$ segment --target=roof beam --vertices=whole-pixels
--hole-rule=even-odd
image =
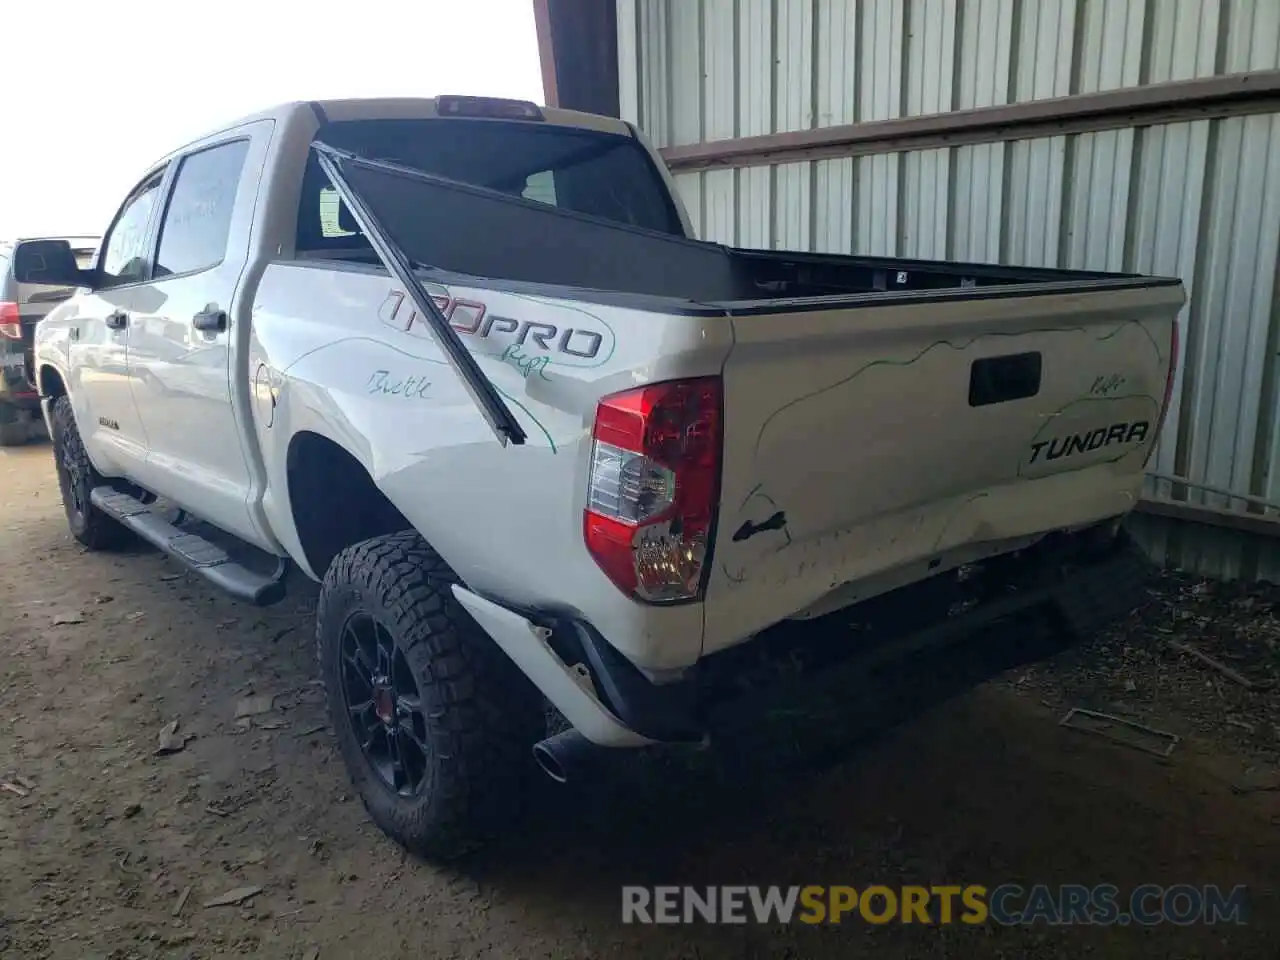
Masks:
[[[616,3],[611,0],[533,0],[533,4],[545,103],[550,106],[618,117],[619,112]]]
[[[942,113],[668,147],[660,151],[670,168],[677,171],[762,166],[793,162],[1026,139],[1280,111],[1280,69],[1166,83]]]

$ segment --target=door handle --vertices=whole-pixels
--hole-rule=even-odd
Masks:
[[[128,320],[128,314],[122,310],[116,310],[106,316],[105,320],[105,324],[108,329],[119,330],[126,327]]]
[[[215,305],[211,304],[203,310],[193,315],[192,321],[195,329],[207,332],[223,331],[227,329],[228,319],[226,312],[220,309]]]

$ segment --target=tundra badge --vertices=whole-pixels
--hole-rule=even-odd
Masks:
[[[1150,427],[1149,421],[1125,422],[1099,427],[1091,431],[1033,443],[1029,463],[1035,463],[1041,452],[1047,447],[1044,460],[1053,460],[1095,450],[1117,443],[1125,444],[1140,443],[1147,438]]]

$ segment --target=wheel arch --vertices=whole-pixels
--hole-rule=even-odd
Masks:
[[[307,563],[317,578],[323,578],[334,558],[345,548],[374,537],[410,529],[412,525],[378,487],[369,471],[351,452],[330,438],[309,430],[300,430],[291,437],[286,456],[286,472],[290,512],[298,543]]]
[[[39,365],[37,372],[37,389],[41,397],[52,399],[68,394],[65,381],[60,371],[52,364],[45,362]]]

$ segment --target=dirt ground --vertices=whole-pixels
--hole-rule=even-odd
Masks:
[[[1264,681],[1280,679],[1280,591],[1221,587],[1170,576],[1147,611],[1113,635],[1030,668],[1014,668],[957,697],[970,668],[953,665],[857,700],[845,748],[834,753],[739,748],[730,763],[713,752],[674,759],[611,757],[595,779],[560,787],[547,782],[515,835],[461,868],[443,869],[408,859],[368,823],[332,745],[313,675],[311,615],[316,591],[304,585],[277,608],[261,611],[235,604],[145,547],[120,555],[86,554],[66,534],[47,443],[0,453],[0,784],[0,890],[0,954],[8,959],[258,956],[272,958],[689,958],[1277,956],[1280,886],[1280,694]],[[871,926],[857,919],[837,927],[624,926],[620,921],[621,884],[998,883],[1245,884],[1251,893],[1248,926],[1119,928]],[[1058,725],[1070,705],[1123,715],[1183,737],[1167,759]],[[1190,643],[1253,684],[1249,688],[1169,643]],[[205,907],[216,896],[246,886],[262,890],[240,905]]]

